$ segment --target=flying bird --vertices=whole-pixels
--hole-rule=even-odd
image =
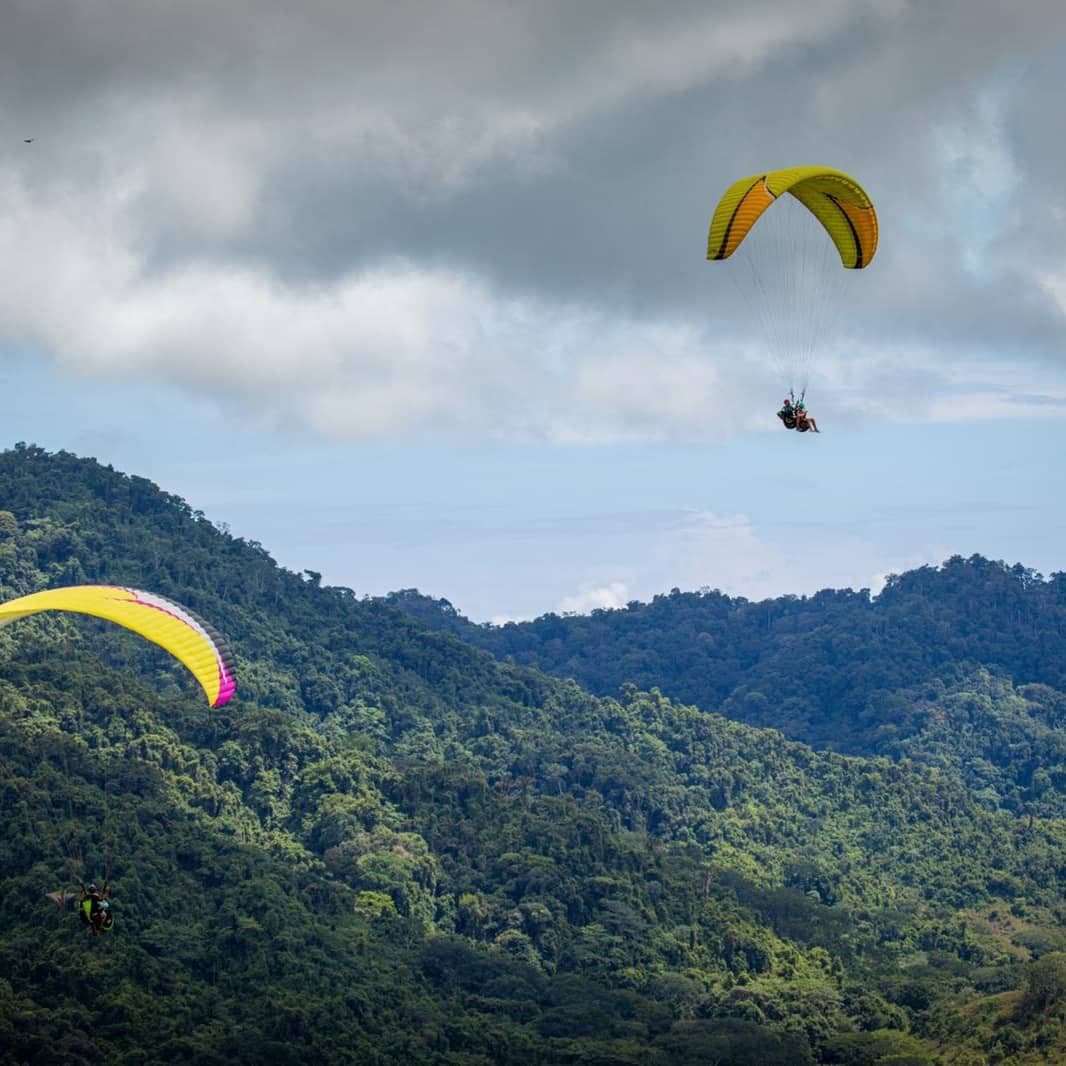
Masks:
[[[24,138],[24,143],[28,144],[33,142],[36,138],[26,138],[25,140]]]

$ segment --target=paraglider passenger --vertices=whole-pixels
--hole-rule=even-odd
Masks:
[[[820,431],[814,418],[807,411],[804,403],[801,399],[795,406],[796,429],[801,432],[805,432],[810,429],[817,433]]]
[[[785,428],[790,429],[796,428],[796,423],[797,413],[792,404],[791,398],[785,398],[781,408],[777,413],[777,417],[781,419]]]
[[[102,893],[98,890],[95,884],[91,883],[87,886],[82,883],[82,895],[79,905],[79,912],[82,922],[90,926],[95,934],[110,928],[113,923],[113,916],[110,911],[110,904],[108,900],[110,889],[109,883],[105,883]]]

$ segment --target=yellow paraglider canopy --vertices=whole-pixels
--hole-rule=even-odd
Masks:
[[[236,687],[232,656],[224,641],[209,625],[187,609],[159,595],[123,587],[95,585],[83,585],[46,590],[0,604],[0,626],[41,611],[56,610],[92,615],[120,625],[163,647],[190,670],[203,689],[212,707],[218,707],[231,699]]]
[[[717,205],[709,230],[707,259],[722,260],[732,255],[767,208],[786,191],[803,204],[820,222],[835,245],[846,268],[860,269],[868,265],[876,253],[878,238],[878,221],[872,201],[859,183],[843,171],[817,166],[801,166],[762,173],[741,179],[730,186]]]

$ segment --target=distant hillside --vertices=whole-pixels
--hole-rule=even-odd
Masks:
[[[531,622],[481,627],[466,620],[446,601],[428,599],[409,589],[386,599],[428,625],[455,634],[503,659],[575,679],[595,693],[616,694],[627,684],[661,690],[665,695],[752,725],[770,726],[813,746],[864,755],[906,756],[934,765],[954,767],[989,802],[1064,818],[1066,811],[1066,573],[1044,578],[1030,570],[973,556],[891,577],[881,595],[872,599],[866,591],[825,591],[809,597],[788,596],[756,603],[711,591],[662,595],[645,604],[583,616],[549,614]]]
[[[227,635],[238,659],[239,695],[221,711],[208,711],[194,682],[160,650],[106,624],[45,615],[0,630],[0,895],[7,920],[0,946],[0,1063],[46,1062],[569,1063],[931,1063],[944,1053],[968,1055],[997,1041],[1023,1063],[1066,1049],[1053,1020],[1064,1004],[1066,827],[1053,819],[1018,817],[964,786],[951,760],[970,757],[950,742],[952,715],[969,713],[961,693],[928,743],[940,749],[941,768],[826,753],[627,685],[615,698],[503,661],[390,605],[278,568],[261,545],[233,537],[149,482],[72,455],[22,446],[0,454],[0,599],[70,582],[103,581],[149,588],[191,606]],[[114,884],[116,931],[95,940],[44,897],[65,883],[110,874]],[[974,674],[996,706],[1019,699],[1057,714],[1054,694],[1030,687],[1020,696],[989,675]]]

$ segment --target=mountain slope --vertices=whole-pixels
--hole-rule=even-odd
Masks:
[[[0,630],[0,791],[8,817],[0,821],[0,896],[11,919],[0,950],[1,1061],[586,1062],[753,1062],[875,1061],[872,1052],[931,1056],[938,1045],[962,1048],[979,1033],[944,1035],[969,996],[1025,987],[1037,956],[1054,959],[1066,857],[1064,826],[977,803],[950,772],[822,752],[628,686],[616,700],[505,662],[382,603],[279,569],[260,545],[233,538],[156,486],[72,456],[23,447],[0,455],[0,594],[6,597],[69,581],[127,582],[172,596],[210,619],[234,645],[241,683],[236,701],[210,713],[194,683],[162,653],[120,629],[46,616]],[[116,933],[95,941],[43,897],[66,880],[108,872],[115,883]],[[1035,1004],[1015,1027],[1036,1049],[1045,1017]]]
[[[876,600],[865,591],[826,591],[809,598],[786,597],[755,603],[714,592],[672,593],[621,610],[593,612],[592,616],[545,616],[532,622],[480,627],[461,617],[447,601],[431,600],[410,589],[385,598],[426,624],[453,633],[498,657],[575,679],[595,693],[613,694],[629,683],[716,711],[736,721],[775,728],[804,743],[859,755],[907,756],[928,765],[950,768],[994,805],[1060,817],[1066,814],[1066,574],[1045,579],[1032,571],[974,556],[892,577]],[[963,742],[953,756],[945,756],[944,739]]]

